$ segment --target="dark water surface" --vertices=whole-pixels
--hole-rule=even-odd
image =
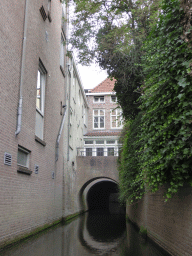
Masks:
[[[65,226],[58,226],[47,231],[47,232],[31,238],[13,247],[0,251],[0,256],[77,256],[100,255],[107,256],[105,255],[114,256],[166,256],[150,243],[140,236],[133,226],[129,223],[125,221],[125,215],[110,215],[103,212],[95,212],[93,213],[86,213]]]

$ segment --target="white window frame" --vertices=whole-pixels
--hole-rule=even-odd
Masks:
[[[93,109],[93,129],[97,129],[95,130],[101,129],[105,129],[105,109]],[[94,122],[95,117],[98,117],[98,127],[94,127],[95,121]],[[103,117],[104,117],[104,127],[100,127],[101,122],[100,118]],[[98,116],[94,115],[94,111],[98,111],[98,115],[96,115]],[[103,111],[104,113],[104,115],[100,115],[100,111]]]
[[[110,103],[117,103],[117,96],[115,95],[111,95],[110,99]],[[112,97],[116,97],[116,100],[114,101],[112,101]]]
[[[93,102],[97,104],[98,103],[105,103],[105,96],[94,96],[93,98]],[[98,98],[98,101],[95,101],[95,98]],[[103,98],[103,101],[101,101],[101,98]]]
[[[17,165],[20,166],[27,168],[29,168],[29,159],[30,151],[26,149],[22,148],[24,147],[18,146],[18,153],[20,151],[21,152],[25,154],[26,154],[26,165],[21,165],[23,164],[18,163],[18,154],[17,157]]]
[[[45,98],[45,90],[46,78],[46,74],[47,72],[41,63],[40,61],[39,66],[37,74],[37,80],[36,93],[39,86],[40,88],[40,106],[41,104],[40,108],[38,108],[37,103],[37,92],[36,95],[36,109],[43,117],[44,115]]]
[[[42,63],[40,59],[39,62],[39,66],[37,74],[36,91],[36,120],[35,131],[35,135],[42,140],[43,140],[44,134],[44,118],[45,100],[45,94],[46,80],[46,76],[47,72],[43,64]],[[41,103],[40,109],[37,105],[37,91],[40,86],[40,105]]]
[[[107,150],[107,156],[109,156],[109,149],[113,149],[113,155],[110,156],[115,156],[116,151],[115,153],[115,147],[108,147],[106,148]]]
[[[91,147],[87,148],[89,147],[85,148],[85,155],[88,156],[93,156],[93,148]],[[91,153],[91,155],[88,154]],[[89,151],[89,152],[88,153],[88,151]]]
[[[65,39],[62,33],[61,35],[60,50],[60,65],[63,69],[64,70],[65,70],[64,66],[65,68],[65,44],[64,46]]]
[[[98,149],[102,149],[103,151],[103,155],[101,156],[105,156],[105,151],[104,147],[96,147],[96,156],[98,156]]]
[[[89,139],[91,140],[86,140],[85,139],[84,144],[87,145],[93,145],[94,143],[94,141],[95,140],[93,140]],[[85,142],[89,142],[92,141],[93,143],[85,143]]]
[[[110,113],[110,117],[111,129],[122,129],[123,127],[123,120],[122,113],[122,109],[118,108],[114,109],[111,109]],[[115,122],[116,120],[116,126],[114,127],[112,127],[113,121],[112,119],[114,118],[111,118],[115,116],[116,118]],[[118,126],[119,119],[118,121],[118,117],[119,115],[121,124],[122,125]],[[113,112],[114,110],[116,114],[115,115],[111,113]],[[118,110],[120,114],[118,115]]]

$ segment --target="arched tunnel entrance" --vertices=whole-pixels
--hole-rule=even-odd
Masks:
[[[94,182],[88,189],[86,193],[86,200],[87,210],[90,211],[95,211],[97,210],[102,211],[106,211],[110,213],[125,213],[125,209],[120,203],[118,197],[118,184],[112,180],[102,179],[101,180],[97,180],[97,182]]]
[[[109,181],[101,181],[92,186],[89,190],[87,195],[87,199],[88,209],[91,210],[103,210],[108,211],[110,206],[109,204],[112,203],[111,195],[113,194],[113,195],[118,193],[118,189],[117,184]]]

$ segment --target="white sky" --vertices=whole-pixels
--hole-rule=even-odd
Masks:
[[[107,78],[108,76],[106,71],[100,69],[98,65],[94,64],[93,64],[90,66],[82,66],[79,64],[77,64],[77,66],[79,73],[82,84],[85,90],[86,89],[91,89],[98,85],[99,84]]]
[[[108,77],[107,72],[103,70],[101,70],[98,64],[93,64],[89,66],[83,66],[79,64],[77,64],[78,60],[76,51],[77,50],[73,49],[73,53],[75,58],[76,65],[79,72],[80,77],[82,84],[82,85],[84,88],[85,89],[92,89],[103,81]],[[71,19],[73,15],[74,7],[72,2],[69,8],[70,8],[70,15],[69,19],[71,20]],[[69,22],[69,36],[70,38],[71,28],[72,30],[71,25]]]

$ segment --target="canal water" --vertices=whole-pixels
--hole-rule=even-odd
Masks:
[[[116,214],[110,215],[104,212],[95,212],[91,213],[87,213],[78,217],[70,223],[63,226],[62,225],[52,228],[45,232],[7,249],[0,251],[0,256],[87,256],[91,255],[114,256],[163,256],[167,255],[159,251],[154,245],[142,238],[132,224],[127,222],[124,215],[118,215]]]

